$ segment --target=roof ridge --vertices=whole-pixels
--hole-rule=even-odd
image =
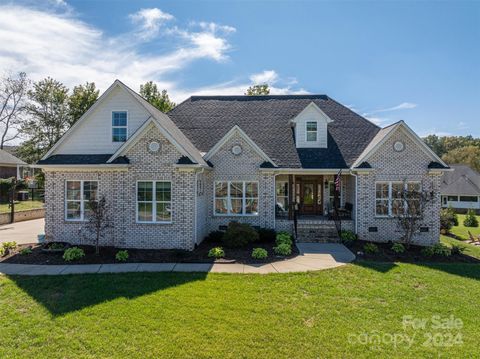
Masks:
[[[256,95],[252,96],[246,95],[195,95],[191,96],[181,103],[191,100],[198,100],[202,99],[207,100],[213,100],[217,99],[222,100],[233,99],[253,101],[256,100],[282,99],[321,99],[328,100],[331,98],[327,95],[323,94],[289,94],[285,95]]]

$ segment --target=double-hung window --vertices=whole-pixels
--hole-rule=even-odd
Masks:
[[[98,181],[92,181],[76,180],[70,181],[66,181],[66,193],[65,216],[66,221],[82,221],[88,219],[89,211],[89,204],[90,200],[98,201]]]
[[[389,181],[387,182],[376,182],[375,187],[375,212],[376,216],[384,217],[393,216],[398,216],[404,213],[408,210],[412,213],[417,213],[420,209],[420,204],[421,186],[420,182],[397,182]],[[408,195],[405,199],[405,190]]]
[[[308,121],[310,122],[306,122],[306,138],[307,142],[316,142],[317,140],[317,122],[313,121]]]
[[[289,188],[288,181],[277,181],[276,184],[276,213],[279,214],[285,214],[288,212],[289,206]]]
[[[112,111],[112,142],[125,142],[127,139],[128,133],[127,127],[128,123],[127,112],[125,111]]]
[[[215,186],[214,195],[215,215],[229,215],[233,216],[250,215],[258,215],[258,182],[234,181],[216,181]]]
[[[172,220],[172,213],[171,186],[171,182],[167,181],[139,181],[137,184],[137,222],[154,223],[170,223]]]

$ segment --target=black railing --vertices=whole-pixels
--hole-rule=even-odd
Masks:
[[[339,214],[338,208],[334,208],[334,209],[331,216],[335,224],[335,226],[339,236],[341,235],[341,217]]]

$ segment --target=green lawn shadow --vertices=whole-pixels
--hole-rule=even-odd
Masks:
[[[138,272],[134,273],[110,274],[91,274],[44,276],[24,276],[12,275],[6,276],[38,303],[48,310],[54,316],[59,316],[85,308],[120,298],[132,299],[162,290],[187,284],[192,282],[205,280],[207,273],[197,272],[193,273],[169,272],[147,273]]]

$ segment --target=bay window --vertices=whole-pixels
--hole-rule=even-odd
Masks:
[[[171,182],[167,181],[139,181],[137,184],[137,222],[144,223],[171,223],[172,217],[172,213],[171,208],[172,204],[171,199]]]
[[[234,181],[215,181],[214,198],[214,211],[215,215],[228,215],[232,216],[251,215],[258,215],[258,182]]]
[[[90,200],[98,201],[98,181],[72,180],[66,181],[65,204],[65,219],[68,221],[83,221],[87,219],[89,214],[89,204]]]

